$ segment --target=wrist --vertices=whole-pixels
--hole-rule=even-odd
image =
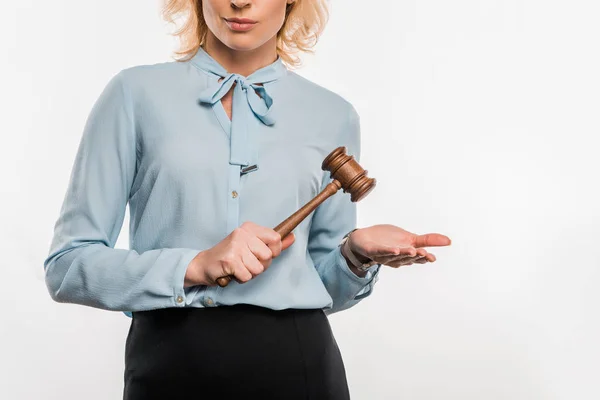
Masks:
[[[352,250],[351,246],[350,245],[350,240],[347,240],[345,244],[345,253],[347,254],[351,253],[350,259],[355,259],[362,264],[368,263],[374,260],[372,260],[372,259],[356,252]]]
[[[367,268],[363,268],[364,264],[360,261],[366,259],[362,255],[359,261],[357,254],[350,249],[349,241],[347,239],[340,247],[340,252],[346,261],[346,264],[348,264],[348,268],[356,275],[363,277],[367,275]],[[350,255],[347,254],[350,253]]]
[[[341,245],[340,247],[339,245],[339,250],[347,265],[350,270],[356,275],[360,277],[362,277],[366,276],[367,272],[368,271],[362,271],[357,268],[347,256],[344,249],[345,249],[345,245]]]
[[[186,288],[190,287],[195,285],[195,284],[192,279],[192,274],[193,274],[192,270],[194,267],[194,260],[192,260],[188,266],[185,274],[183,287]]]
[[[357,253],[352,250],[350,246],[350,235],[354,230],[346,235],[341,242],[340,251],[347,263],[352,272],[361,277],[366,276],[368,268],[375,264],[375,261],[367,257]]]
[[[201,261],[205,251],[201,251],[192,259],[188,265],[184,278],[184,283],[183,287],[186,288],[193,286],[204,284],[201,279],[200,266],[205,264]]]

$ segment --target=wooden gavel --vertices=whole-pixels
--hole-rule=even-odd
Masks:
[[[374,189],[376,183],[376,179],[367,177],[367,171],[361,167],[352,155],[346,155],[346,146],[340,146],[331,152],[322,162],[322,170],[326,171],[330,171],[330,175],[333,179],[320,193],[289,217],[274,228],[280,235],[282,240],[313,211],[323,202],[342,188],[345,193],[351,192],[351,202],[358,202]],[[219,286],[224,287],[232,280],[233,276],[229,275],[218,278],[217,282]]]

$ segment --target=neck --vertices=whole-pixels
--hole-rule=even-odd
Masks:
[[[205,44],[201,47],[230,73],[236,73],[246,77],[250,75],[257,70],[271,64],[276,61],[278,55],[276,51],[276,38],[275,36],[256,49],[249,51],[236,50],[229,47],[220,41],[209,31],[207,35]]]

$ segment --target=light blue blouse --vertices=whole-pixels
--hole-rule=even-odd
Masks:
[[[349,308],[372,293],[381,265],[373,265],[365,277],[358,277],[349,268],[338,246],[344,234],[356,227],[356,205],[342,189],[329,198],[295,228],[295,242],[278,256],[266,271],[244,284],[231,281],[227,287],[199,285],[183,288],[184,278],[189,262],[201,251],[214,246],[245,221],[273,228],[318,194],[331,180],[330,173],[321,169],[322,160],[337,146],[346,146],[348,154],[360,161],[360,119],[354,107],[341,96],[288,70],[281,58],[246,77],[228,72],[201,47],[190,61],[173,61],[125,68],[111,78],[93,106],[85,124],[47,258],[44,262],[46,284],[52,298],[57,302],[78,304],[125,313],[171,307],[212,307],[245,303],[276,309],[295,308],[322,308],[328,314]],[[114,249],[129,204],[129,249]],[[228,117],[220,100],[234,83],[232,121]]]

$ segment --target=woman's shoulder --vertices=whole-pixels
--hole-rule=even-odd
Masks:
[[[189,91],[200,90],[206,83],[205,79],[199,75],[196,69],[191,67],[189,63],[181,61],[165,61],[163,62],[131,65],[118,70],[114,75],[112,79],[119,82],[130,101],[134,104],[134,107],[150,107],[157,102],[161,102],[166,100],[175,101],[181,98],[181,96]]]
[[[133,87],[141,85],[143,86],[151,84],[155,85],[163,83],[167,83],[181,78],[181,72],[190,66],[188,63],[179,61],[165,61],[156,63],[138,64],[122,68],[117,73],[125,84]]]
[[[294,97],[295,103],[302,102],[307,106],[321,112],[325,111],[327,114],[338,117],[356,114],[356,110],[351,102],[345,97],[336,91],[309,79],[293,71],[289,71],[287,81],[290,86],[286,92]]]

